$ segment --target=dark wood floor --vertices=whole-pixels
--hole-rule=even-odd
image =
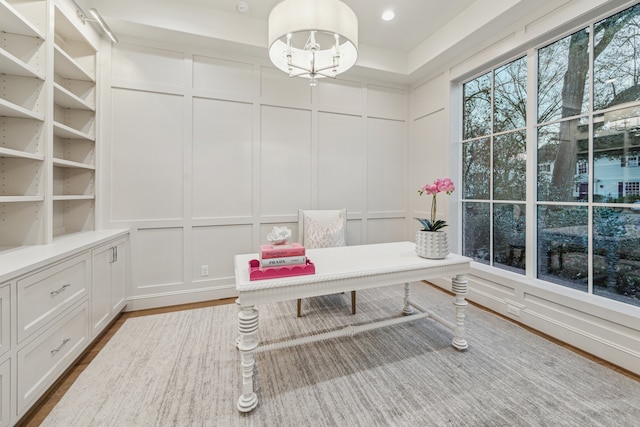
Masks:
[[[110,326],[85,352],[76,362],[50,389],[33,407],[29,413],[20,420],[18,427],[38,427],[78,377],[127,319],[135,317],[213,306],[225,304],[235,303],[235,298],[218,300],[153,309],[122,313]],[[560,341],[521,324],[520,325],[531,332],[579,354],[587,358],[640,382],[640,376],[621,368]],[[514,320],[494,312],[497,315],[509,321]],[[479,308],[491,311],[475,304]]]

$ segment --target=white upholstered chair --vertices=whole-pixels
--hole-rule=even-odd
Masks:
[[[329,247],[346,246],[347,220],[347,213],[346,209],[338,210],[304,210],[300,209],[298,216],[298,226],[300,243],[308,249]],[[356,291],[351,291],[352,314],[356,314]],[[301,299],[297,299],[297,316],[301,317]]]

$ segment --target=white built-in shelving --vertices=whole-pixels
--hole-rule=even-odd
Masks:
[[[44,25],[46,17],[45,0],[28,2],[22,1],[0,0],[0,28],[7,33],[23,35],[44,39]]]
[[[95,203],[95,161],[96,49],[85,37],[62,11],[56,8],[55,12],[53,106],[53,151],[52,164],[53,192],[52,196],[53,208],[53,237],[94,229]]]
[[[20,247],[51,243],[56,237],[95,229],[96,77],[98,35],[91,27],[82,22],[73,3],[62,0],[0,0],[0,252]]]
[[[44,80],[44,75],[14,56],[10,53],[3,49],[0,49],[0,66],[5,74],[18,76],[36,78]]]
[[[36,1],[0,0],[0,77],[0,248],[5,250],[27,245],[45,243],[46,155],[45,125],[47,112],[46,91],[46,32],[47,1]]]
[[[0,99],[0,117],[9,117],[31,119],[43,121],[44,119],[44,115],[17,104],[11,102],[4,99]],[[3,77],[3,79],[7,79],[7,77]]]
[[[94,107],[87,99],[82,97],[83,94],[77,95],[70,90],[62,86],[60,83],[54,82],[54,96],[57,105],[65,108],[91,111],[95,111]],[[76,83],[76,89],[83,82],[76,81],[70,83]],[[85,90],[84,94],[91,91],[87,89],[87,85],[82,85]]]

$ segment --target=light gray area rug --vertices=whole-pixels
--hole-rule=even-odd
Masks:
[[[257,354],[255,382],[259,400],[256,410],[244,415],[236,410],[241,378],[238,354],[234,344],[237,333],[237,306],[228,305],[128,319],[44,421],[43,426],[424,426],[640,426],[640,383],[543,339],[506,320],[471,305],[467,311],[467,336],[470,348],[460,353],[451,347],[452,332],[431,320],[425,319],[342,338]],[[299,336],[401,314],[403,286],[358,291],[358,315],[351,315],[348,295],[337,295],[303,300],[303,318],[295,318],[295,301],[260,306],[260,340],[274,343],[293,335]],[[424,283],[413,284],[415,301],[452,320],[454,316],[451,296]]]

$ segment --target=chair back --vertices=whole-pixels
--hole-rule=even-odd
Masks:
[[[327,247],[346,246],[346,235],[347,213],[346,209],[338,210],[303,210],[299,210],[298,226],[300,243],[307,248],[320,248]]]

